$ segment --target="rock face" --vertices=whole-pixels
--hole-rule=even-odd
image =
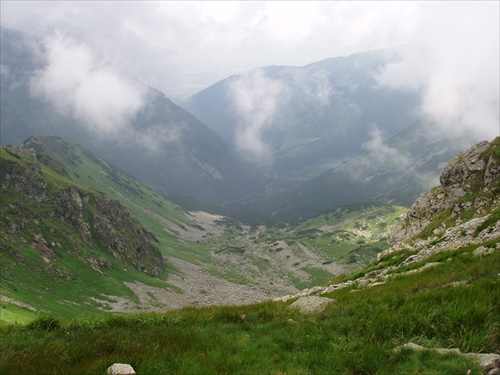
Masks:
[[[443,170],[440,179],[441,185],[422,195],[402,218],[401,223],[395,226],[389,236],[389,241],[392,247],[378,255],[379,259],[389,253],[406,249],[410,250],[413,254],[399,264],[371,271],[359,278],[323,287],[317,287],[304,290],[294,295],[289,295],[274,299],[276,301],[285,302],[291,299],[317,295],[327,294],[335,290],[354,286],[359,289],[379,286],[395,274],[396,269],[424,260],[441,251],[447,251],[468,245],[485,243],[500,238],[500,136],[490,142],[482,142],[454,157]],[[500,250],[500,243],[494,247],[479,246],[473,253],[478,256],[486,256]],[[419,272],[429,267],[439,266],[440,262],[434,262],[404,273]]]
[[[163,256],[154,244],[156,238],[139,224],[119,202],[108,197],[80,186],[67,178],[67,174],[52,161],[29,150],[7,146],[1,148],[8,155],[0,160],[0,177],[2,194],[7,203],[2,211],[2,225],[15,242],[16,234],[25,234],[31,238],[31,246],[41,257],[48,264],[58,259],[61,249],[74,252],[80,255],[79,250],[82,245],[92,248],[98,248],[109,252],[116,258],[122,260],[125,264],[156,277],[164,268]],[[96,272],[103,274],[105,269],[111,268],[111,264],[102,257],[81,256]],[[65,234],[58,237],[67,239],[61,243],[48,240],[48,236],[53,237],[53,232],[63,228],[73,228],[73,235]],[[8,252],[20,261],[23,257],[13,246],[5,244],[0,250]],[[53,227],[47,230],[46,222],[50,222]],[[56,273],[59,278],[64,274]]]
[[[431,222],[435,222],[438,215],[449,217],[453,220],[452,225],[461,225],[472,216],[483,216],[484,220],[475,222],[476,227],[488,218],[489,214],[500,206],[500,138],[498,137],[491,142],[484,141],[463,152],[456,155],[444,168],[440,176],[440,186],[435,188],[419,197],[411,207],[408,213],[404,215],[400,224],[394,227],[388,238],[390,245],[395,246],[414,237],[428,227]],[[443,219],[441,225],[433,229],[433,234],[439,235],[446,232],[447,226]]]

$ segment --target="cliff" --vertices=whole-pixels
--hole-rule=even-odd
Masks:
[[[420,196],[402,218],[401,222],[393,228],[389,236],[388,240],[392,247],[388,252],[410,247],[423,248],[427,247],[442,248],[446,247],[453,248],[475,243],[481,243],[500,237],[500,136],[490,142],[484,141],[456,155],[444,168],[440,176],[440,185]],[[379,258],[387,253],[379,253]]]
[[[31,150],[8,146],[0,148],[0,174],[2,202],[1,207],[2,220],[0,227],[2,236],[1,251],[22,262],[25,245],[28,245],[39,254],[52,271],[59,277],[72,278],[56,260],[63,258],[68,253],[72,253],[103,276],[106,269],[112,268],[112,264],[106,258],[106,254],[120,260],[126,265],[152,276],[157,276],[164,268],[163,257],[155,244],[156,238],[141,226],[118,201],[80,185],[70,179],[64,169],[51,159],[37,154]],[[84,249],[96,250],[90,253]]]

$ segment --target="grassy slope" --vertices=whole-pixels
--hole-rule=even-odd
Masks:
[[[74,181],[110,196],[118,200],[134,214],[145,227],[159,237],[162,250],[166,255],[181,256],[185,249],[174,234],[166,232],[159,218],[167,220],[179,225],[194,225],[193,221],[188,217],[183,209],[162,197],[138,181],[114,166],[77,145],[55,137],[45,138],[43,149],[35,147],[35,150],[46,154],[63,166]]]
[[[377,252],[387,248],[384,238],[388,225],[403,212],[404,208],[386,206],[356,207],[344,208],[320,216],[303,224],[296,230],[276,225],[267,228],[264,234],[260,234],[248,227],[243,228],[242,224],[228,218],[219,224],[225,229],[221,236],[207,233],[202,241],[183,241],[174,230],[164,230],[173,224],[180,227],[195,227],[199,224],[181,208],[165,199],[125,173],[77,145],[69,143],[59,138],[52,137],[42,139],[43,147],[37,146],[38,142],[31,142],[31,148],[48,155],[62,165],[74,180],[117,199],[133,213],[145,227],[159,239],[159,246],[164,255],[177,257],[206,267],[209,272],[231,281],[241,283],[252,283],[251,276],[243,275],[240,270],[227,263],[221,264],[210,255],[211,248],[217,251],[229,247],[240,247],[247,252],[241,254],[262,270],[270,267],[263,258],[274,249],[272,245],[276,240],[287,239],[299,256],[306,259],[308,254],[301,254],[301,244],[306,247],[328,262],[348,263],[355,267],[373,260]],[[303,268],[310,276],[309,280],[299,279],[291,273],[283,274],[293,280],[297,288],[310,287],[337,276],[318,268]],[[332,233],[325,233],[321,236],[311,236],[306,230],[319,226],[342,227],[340,235],[332,237]],[[366,232],[372,232],[372,238],[365,238]],[[353,220],[358,215],[360,220]],[[357,208],[364,210],[361,214]]]
[[[139,374],[175,373],[186,374],[234,373],[299,374],[337,373],[342,374],[464,374],[470,369],[474,375],[481,373],[481,369],[469,359],[455,355],[441,355],[428,351],[418,353],[405,350],[399,353],[391,352],[394,347],[411,341],[429,347],[459,348],[463,352],[496,352],[500,346],[500,286],[497,267],[491,266],[500,264],[500,251],[478,257],[472,254],[481,243],[436,254],[427,259],[397,270],[396,276],[375,287],[358,289],[354,286],[332,292],[328,296],[338,301],[318,315],[304,315],[287,308],[290,303],[274,302],[235,307],[187,308],[162,314],[138,314],[130,315],[108,314],[74,320],[64,320],[50,316],[41,316],[25,325],[0,325],[0,374],[61,373],[87,374],[104,373],[107,367],[114,362],[130,362]],[[328,219],[328,226],[335,226],[335,220],[350,218],[351,230],[360,231],[366,224],[361,214],[343,208],[340,216],[338,211],[332,211],[298,228],[268,228],[261,239],[263,243],[276,240],[283,233],[313,242],[323,235],[320,229]],[[337,278],[336,282],[354,278],[371,270],[401,263],[410,253],[403,251],[389,254],[360,271]],[[411,275],[401,273],[419,267],[428,262],[441,262],[436,266]],[[491,248],[498,246],[499,239],[482,245]],[[463,281],[468,283],[452,286],[448,284]],[[234,233],[225,240],[233,241]]]
[[[490,266],[500,263],[500,252],[481,257],[472,255],[474,246],[434,255],[429,261],[442,260],[442,265],[414,274],[402,275],[380,286],[351,292],[355,287],[339,290],[330,294],[337,302],[318,315],[304,315],[287,308],[289,303],[270,302],[256,305],[235,307],[189,308],[162,314],[106,315],[91,319],[64,321],[44,316],[24,326],[12,325],[0,327],[0,373],[8,374],[53,373],[91,374],[104,373],[107,367],[116,361],[130,363],[139,374],[175,373],[184,374],[217,374],[222,373],[255,374],[318,374],[334,372],[340,374],[465,374],[470,368],[475,375],[482,371],[469,359],[453,355],[440,355],[430,352],[415,353],[409,351],[391,352],[394,347],[410,341],[429,347],[457,347],[463,352],[495,352],[500,344],[500,318],[498,270]],[[466,279],[469,285],[453,287],[446,284]]]
[[[134,294],[124,285],[122,281],[139,281],[158,286],[168,287],[161,279],[154,279],[123,264],[103,248],[90,248],[79,234],[70,226],[57,219],[48,217],[36,222],[29,220],[21,231],[11,235],[8,231],[2,233],[2,249],[0,259],[2,269],[0,294],[28,304],[35,308],[36,312],[21,309],[15,305],[4,301],[0,313],[0,321],[33,319],[37,314],[49,312],[65,318],[99,312],[99,304],[92,302],[91,297],[105,298],[104,295],[124,296],[135,298]],[[35,204],[34,199],[25,197],[14,191],[3,189],[0,206],[2,218],[14,222],[17,212],[37,210],[53,209],[49,206]],[[47,166],[42,166],[40,174],[47,182],[47,194],[53,194],[70,186],[75,186],[92,194],[88,188],[66,178]],[[64,244],[54,249],[54,258],[47,262],[31,247],[32,236],[41,233],[48,242]],[[112,269],[106,269],[104,275],[98,274],[84,259],[102,259],[112,265]],[[0,153],[1,160],[14,161],[21,167],[27,167],[30,161],[24,158],[20,159],[2,149]],[[13,203],[17,211],[12,213],[5,208]]]
[[[377,253],[388,248],[387,237],[388,228],[400,219],[401,215],[407,211],[406,207],[383,204],[358,204],[360,205],[343,206],[326,212],[298,226],[294,231],[297,238],[303,241],[310,247],[318,249],[333,261],[354,263],[358,266],[369,264]]]
[[[42,174],[49,182],[49,188],[53,193],[72,185],[88,191],[99,191],[120,200],[159,241],[158,245],[164,255],[176,257],[205,266],[207,270],[220,277],[238,283],[246,284],[263,277],[260,271],[255,274],[244,274],[232,264],[214,259],[210,252],[240,246],[249,251],[240,255],[271,276],[277,270],[268,264],[269,254],[280,250],[273,245],[277,240],[286,241],[294,252],[304,260],[309,256],[302,251],[305,246],[326,262],[350,263],[370,260],[375,257],[377,249],[384,249],[385,221],[390,222],[400,214],[401,208],[386,206],[361,207],[361,211],[350,208],[342,208],[306,222],[297,228],[277,225],[267,228],[262,232],[227,218],[219,224],[225,229],[222,235],[206,232],[203,241],[183,240],[173,228],[199,227],[192,217],[179,207],[166,200],[136,180],[80,147],[56,138],[47,138],[43,149],[36,150],[45,154],[63,166],[73,180],[68,179],[47,166],[43,166]],[[45,219],[41,223],[25,228],[23,239],[17,238],[15,248],[24,240],[25,245],[18,249],[24,258],[24,263],[4,253],[0,253],[3,269],[3,281],[0,294],[29,304],[36,308],[37,312],[26,311],[6,301],[2,302],[4,314],[0,314],[0,321],[25,321],[41,313],[50,313],[63,318],[69,318],[99,312],[100,304],[90,298],[94,297],[106,300],[108,296],[121,296],[136,300],[136,296],[122,283],[137,281],[157,287],[169,287],[164,281],[171,272],[177,271],[167,264],[167,271],[156,280],[125,267],[105,251],[88,248],[82,241],[78,252],[97,259],[101,256],[113,265],[113,269],[105,272],[105,276],[98,274],[87,265],[83,265],[77,254],[66,253],[56,262],[48,266],[31,247],[30,233],[34,231],[44,233],[45,238],[55,243],[74,242],[71,228],[55,220]],[[289,279],[300,289],[323,283],[336,276],[318,267],[299,267],[311,277],[306,279],[296,276],[292,271],[282,270],[280,275]],[[9,202],[23,202],[21,206],[30,211],[32,206],[29,199],[20,199],[18,193],[5,191],[2,197],[2,207],[6,207]],[[25,165],[25,161],[2,150],[2,158]],[[333,227],[342,227],[339,237],[326,232]],[[3,210],[3,215],[16,215]],[[363,236],[372,231],[370,239]],[[10,237],[6,234],[3,241]]]

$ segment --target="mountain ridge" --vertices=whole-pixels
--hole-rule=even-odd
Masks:
[[[139,225],[117,201],[72,182],[60,166],[56,175],[51,167],[55,162],[43,158],[39,158],[32,152],[7,146],[2,148],[1,177],[2,181],[3,199],[13,197],[14,201],[3,207],[3,225],[11,236],[4,238],[3,245],[13,250],[8,244],[13,241],[32,225],[36,226],[29,231],[32,235],[32,246],[38,253],[49,254],[49,258],[57,259],[53,248],[67,247],[78,252],[78,246],[109,250],[114,257],[121,260],[126,264],[151,276],[156,276],[164,270],[164,261],[154,243],[156,240],[153,235]],[[52,220],[59,222],[64,226],[70,226],[80,238],[75,238],[73,242],[67,236],[67,243],[55,243],[46,239],[41,233],[36,233],[36,227]],[[20,192],[26,201],[16,201],[16,196]],[[60,179],[60,172],[67,176]],[[103,274],[101,270],[96,269],[97,272]]]

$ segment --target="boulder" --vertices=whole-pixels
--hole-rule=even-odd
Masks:
[[[293,308],[299,309],[303,313],[309,314],[320,313],[329,305],[336,302],[335,300],[328,298],[324,297],[312,296],[307,296],[305,297],[301,297],[296,301],[288,307]]]
[[[116,363],[109,367],[108,366],[107,373],[109,375],[135,375],[136,373],[132,366],[128,364]]]

